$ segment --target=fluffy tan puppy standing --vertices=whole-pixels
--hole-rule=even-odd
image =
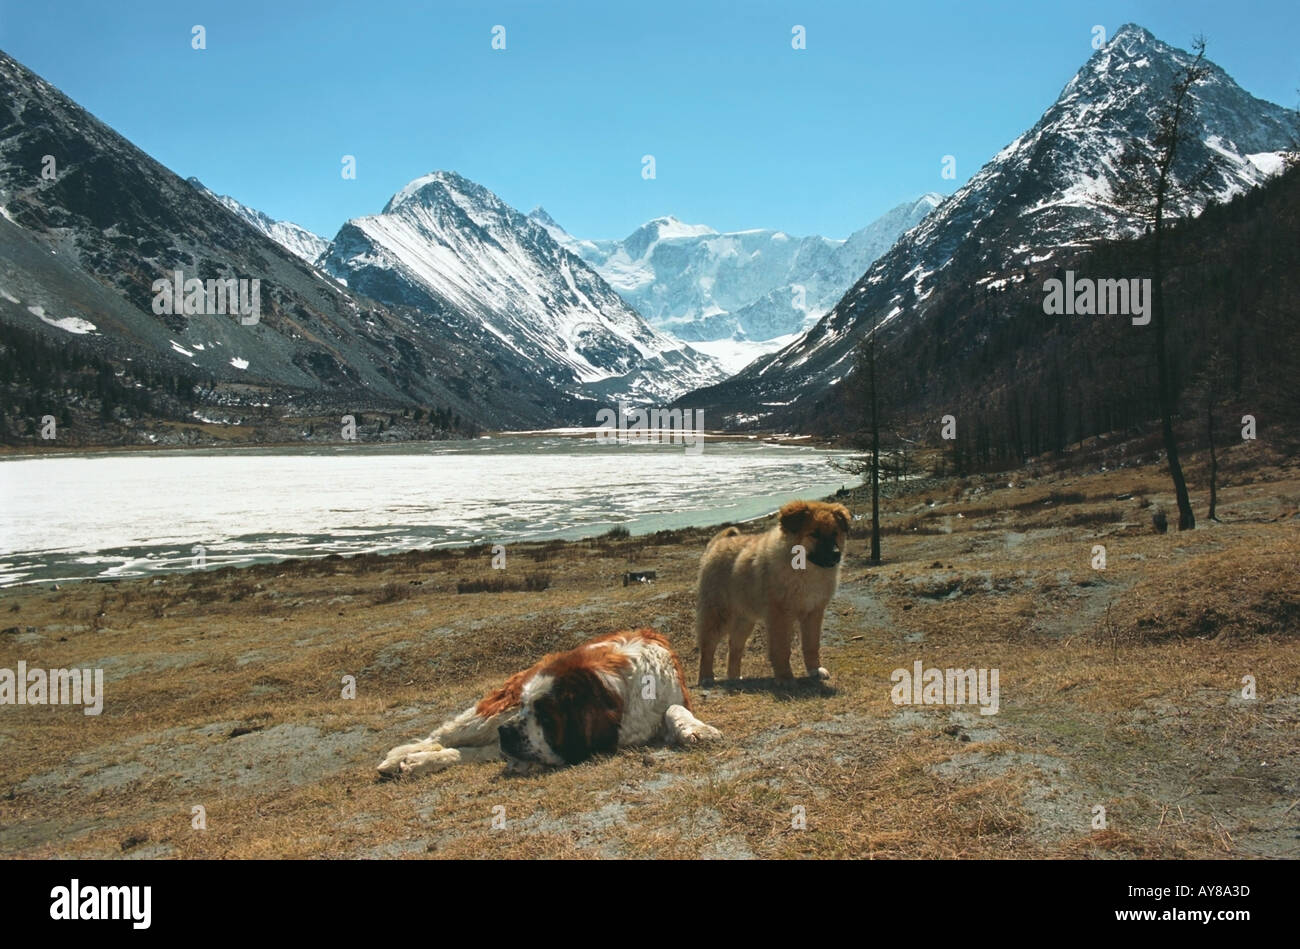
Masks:
[[[776,526],[762,534],[744,535],[732,526],[713,536],[704,553],[699,576],[697,608],[697,636],[700,649],[700,683],[707,686],[713,679],[713,663],[717,646],[724,638],[728,640],[727,678],[739,679],[744,648],[756,622],[761,619],[766,623],[769,659],[777,682],[793,682],[790,653],[795,625],[799,624],[804,664],[809,677],[828,680],[829,672],[820,666],[820,639],[824,612],[838,585],[840,564],[850,524],[850,513],[844,505],[810,501],[793,501],[781,507]]]

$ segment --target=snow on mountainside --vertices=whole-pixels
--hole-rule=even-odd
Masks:
[[[869,265],[940,203],[940,195],[929,194],[898,206],[843,241],[814,236],[798,238],[777,230],[761,229],[722,233],[703,225],[690,225],[670,216],[648,221],[623,240],[580,240],[568,234],[540,207],[529,215],[559,243],[588,262],[655,327],[720,358],[733,372],[754,358],[784,346],[833,306]]]
[[[689,404],[711,407],[715,416],[729,413],[738,424],[755,424],[795,399],[816,398],[851,370],[852,348],[871,322],[896,320],[907,328],[924,318],[927,300],[939,281],[960,280],[978,284],[1017,278],[1024,264],[1049,259],[1055,249],[1138,233],[1138,224],[1113,202],[1118,156],[1125,143],[1135,138],[1150,141],[1155,117],[1176,75],[1193,57],[1163,43],[1142,28],[1129,23],[1089,59],[1033,127],[995,155],[979,172],[875,263],[816,326],[785,349],[761,359],[721,385],[693,395]],[[1192,89],[1192,123],[1196,141],[1182,151],[1172,172],[1175,180],[1187,180],[1208,163],[1213,168],[1201,196],[1168,209],[1182,215],[1199,213],[1209,199],[1223,200],[1253,187],[1281,168],[1279,155],[1294,138],[1296,113],[1247,94],[1220,68],[1211,64],[1210,76]]]
[[[0,51],[0,334],[18,333],[69,346],[107,366],[140,373],[164,407],[189,376],[204,382],[201,399],[232,411],[268,403],[331,415],[407,406],[439,410],[485,428],[534,427],[582,422],[595,410],[502,348],[477,318],[449,307],[414,310],[360,298],[284,248],[243,216],[227,210],[128,141],[20,63]],[[259,317],[251,324],[227,312],[156,312],[155,280],[170,280],[178,269],[185,279],[258,282]],[[58,155],[57,174],[47,178],[38,173],[45,155]]]
[[[438,171],[412,181],[392,197],[381,213],[346,221],[321,261],[321,267],[356,291],[384,302],[436,308],[449,306],[477,317],[498,339],[500,345],[540,367],[556,384],[605,398],[628,398],[640,401],[668,399],[725,377],[718,362],[652,329],[591,267],[557,243],[543,224],[530,220],[485,188],[452,172]]]
[[[260,211],[245,205],[229,195],[219,195],[204,186],[199,179],[192,177],[186,180],[202,193],[216,201],[239,216],[254,227],[308,264],[313,264],[328,247],[330,242],[312,232],[290,221],[278,221]]]

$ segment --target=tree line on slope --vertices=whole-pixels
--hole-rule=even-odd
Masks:
[[[1300,343],[1297,339],[1297,295],[1300,291],[1300,168],[1293,167],[1274,180],[1223,205],[1212,200],[1197,218],[1170,221],[1163,210],[1178,191],[1196,194],[1204,175],[1175,184],[1167,173],[1189,133],[1184,106],[1188,90],[1205,75],[1199,54],[1171,89],[1152,141],[1128,143],[1118,164],[1125,176],[1116,198],[1148,231],[1138,240],[1107,240],[1053,263],[1004,275],[1002,280],[949,279],[917,325],[869,327],[858,344],[855,371],[797,422],[825,433],[846,433],[867,452],[864,470],[876,496],[880,473],[895,474],[911,447],[944,447],[954,473],[1010,469],[1046,453],[1060,454],[1090,438],[1143,436],[1156,426],[1176,493],[1180,530],[1196,526],[1178,447],[1210,448],[1210,517],[1215,517],[1217,459],[1214,448],[1239,435],[1244,415],[1250,415],[1280,443],[1294,444],[1300,415]],[[1067,270],[1078,278],[1151,280],[1150,324],[1137,326],[1126,315],[1048,316],[1044,304],[1048,279],[1065,280]]]

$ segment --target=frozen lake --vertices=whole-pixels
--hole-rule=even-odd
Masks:
[[[856,480],[831,468],[829,461],[846,453],[745,441],[709,441],[698,455],[675,445],[598,444],[593,437],[542,435],[412,444],[259,449],[209,449],[8,458],[0,463],[0,584],[96,577],[124,577],[191,568],[195,545],[202,545],[208,567],[305,556],[398,551],[422,547],[592,536],[622,524],[634,534],[764,516],[790,498],[823,496]]]

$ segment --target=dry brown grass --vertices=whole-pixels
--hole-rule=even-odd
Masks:
[[[665,631],[694,673],[693,582],[708,531],[518,546],[506,575],[522,583],[521,563],[545,562],[550,585],[530,592],[457,594],[460,581],[493,578],[488,548],[304,561],[115,583],[5,591],[12,631],[0,632],[0,667],[102,666],[108,683],[104,715],[93,719],[70,707],[1,707],[0,853],[23,856],[320,857],[1067,857],[1295,856],[1300,779],[1293,754],[1300,726],[1300,643],[1295,635],[1297,524],[1279,519],[1300,489],[1295,472],[1278,468],[1271,478],[1224,489],[1221,523],[1184,534],[1151,534],[1141,500],[1168,501],[1161,473],[1152,469],[1045,478],[1019,487],[978,479],[924,496],[902,495],[887,503],[887,522],[917,527],[888,536],[883,566],[869,568],[856,541],[827,621],[823,654],[834,688],[771,688],[760,629],[743,660],[749,682],[695,694],[698,714],[725,732],[722,744],[688,751],[641,747],[542,776],[507,779],[497,765],[477,765],[419,780],[377,783],[372,769],[389,746],[420,735],[538,656],[615,628],[650,625]],[[999,669],[1002,711],[983,717],[974,709],[892,705],[890,672],[920,659],[926,666]],[[626,570],[655,569],[656,582],[622,587]],[[1093,545],[1107,546],[1107,569],[1090,568]],[[192,806],[206,808],[208,830],[191,830]],[[1244,674],[1258,681],[1258,700],[1240,698]],[[356,676],[357,698],[342,699],[343,676]],[[1106,808],[1108,829],[1091,829],[1095,806]],[[491,829],[495,808],[504,807],[505,829]]]
[[[545,591],[550,585],[551,578],[549,573],[534,571],[524,573],[522,578],[508,577],[503,574],[469,580],[463,579],[457,582],[457,592],[462,594],[471,593],[534,592]]]
[[[1245,556],[1225,556],[1221,549],[1190,556],[1154,577],[1144,577],[1117,605],[1127,616],[1122,632],[1133,638],[1146,641],[1177,637],[1202,637],[1250,639],[1265,636],[1294,636],[1300,629],[1300,535],[1292,524],[1259,526],[1250,532],[1257,546]],[[1225,534],[1233,529],[1220,528]]]

